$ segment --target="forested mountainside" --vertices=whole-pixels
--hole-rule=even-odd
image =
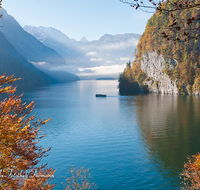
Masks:
[[[39,86],[47,85],[56,81],[48,76],[48,75],[37,69],[30,63],[20,54],[17,51],[10,42],[6,39],[4,35],[0,32],[0,59],[1,57],[0,64],[0,75],[4,74],[5,72],[6,76],[8,76],[13,75],[13,73],[16,78],[22,78],[22,80],[17,81],[13,84],[18,86],[18,89],[23,90],[34,88],[34,87]]]
[[[124,72],[120,76],[119,81],[129,81],[130,83],[137,82],[143,87],[148,87],[150,92],[179,94],[198,94],[200,91],[200,38],[187,37],[187,32],[181,33],[181,28],[188,28],[184,31],[190,31],[190,36],[195,36],[199,29],[193,30],[191,28],[198,28],[200,21],[196,21],[191,24],[186,26],[180,22],[184,19],[189,18],[198,14],[199,9],[185,9],[181,11],[174,11],[173,14],[159,13],[155,13],[148,21],[145,31],[141,36],[137,46],[137,50],[132,67],[127,66]],[[175,31],[170,29],[170,26],[173,22],[173,18],[178,16],[179,28]],[[172,41],[168,38],[167,32],[176,40]],[[171,9],[170,5],[165,3],[166,9]],[[159,33],[159,28],[162,28],[163,32]],[[120,90],[123,91],[123,85]],[[180,32],[176,32],[180,30]]]

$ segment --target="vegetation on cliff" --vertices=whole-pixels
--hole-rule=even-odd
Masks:
[[[148,91],[147,86],[142,84],[143,82],[147,77],[145,73],[141,70],[138,64],[134,63],[133,64],[132,68],[131,65],[131,61],[127,62],[126,69],[120,74],[119,79],[119,91],[121,95],[132,95],[137,94],[143,91],[144,92],[146,93]]]
[[[129,5],[137,10],[138,9],[139,9],[145,12],[155,12],[164,14],[173,18],[170,23],[168,23],[167,27],[163,25],[161,27],[157,28],[157,32],[165,38],[166,38],[171,41],[187,41],[191,39],[195,39],[199,38],[200,34],[200,29],[199,25],[195,24],[200,20],[200,15],[198,14],[186,14],[184,18],[179,16],[180,12],[186,10],[197,10],[200,8],[200,4],[199,0],[166,0],[168,1],[160,0],[133,0],[135,1],[129,0],[118,0],[121,2]],[[172,33],[170,32],[173,31]]]
[[[196,189],[200,189],[200,153],[198,153],[194,155],[188,157],[188,161],[184,164],[184,167],[182,173],[181,172],[180,176],[183,180],[182,185],[184,190],[185,189],[189,189],[193,190]]]
[[[161,54],[165,58],[166,64],[164,71],[172,80],[176,82],[179,92],[179,93],[183,94],[187,91],[192,94],[195,91],[199,91],[200,87],[200,50],[200,38],[191,38],[187,40],[182,40],[182,36],[187,36],[187,33],[183,34],[173,30],[169,30],[173,21],[174,17],[179,18],[178,23],[181,28],[186,28],[190,32],[190,36],[195,36],[196,30],[189,30],[193,28],[198,28],[200,20],[196,20],[195,22],[189,24],[189,28],[186,23],[180,21],[192,17],[196,17],[199,13],[198,9],[184,9],[182,10],[174,11],[173,14],[166,15],[166,14],[162,12],[160,13],[158,12],[153,15],[148,21],[145,31],[141,36],[138,44],[134,62],[133,63],[132,70],[135,70],[137,68],[140,68],[141,61],[146,53],[155,51],[158,55]],[[171,59],[177,60],[178,64],[174,69],[170,69],[168,62]],[[141,71],[138,69],[139,73],[131,72],[135,76],[130,76],[136,79],[137,82],[142,79],[139,78]],[[164,3],[165,8],[170,10],[171,4]],[[174,38],[179,40],[171,41],[168,37],[168,33]],[[157,29],[163,30],[163,35],[165,36],[160,36]],[[123,72],[127,72],[127,69]]]

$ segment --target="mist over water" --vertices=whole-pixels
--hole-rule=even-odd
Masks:
[[[41,145],[47,147],[51,147],[50,156],[43,159],[44,163],[48,162],[48,166],[57,169],[53,182],[57,183],[56,189],[64,189],[61,182],[65,182],[63,176],[68,176],[66,168],[72,166],[88,168],[99,190],[146,189],[179,189],[180,180],[178,175],[181,171],[187,156],[196,153],[200,151],[200,105],[200,97],[184,96],[157,95],[153,94],[133,96],[119,96],[117,86],[117,81],[79,81],[71,83],[54,85],[25,93],[24,100],[28,102],[35,99],[36,105],[34,112],[38,118],[52,118],[48,124],[42,127],[43,132],[46,133],[46,137],[41,141]],[[107,98],[96,98],[94,94],[107,94]]]

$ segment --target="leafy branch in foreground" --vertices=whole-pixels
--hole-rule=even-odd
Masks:
[[[193,155],[190,157],[188,157],[188,159],[187,163],[184,164],[184,168],[182,174],[181,172],[180,176],[183,180],[182,185],[183,183],[183,189],[189,189],[193,190],[196,189],[200,189],[200,153],[195,154],[197,155]]]
[[[82,189],[83,190],[96,189],[96,185],[91,180],[92,178],[90,174],[89,175],[89,170],[82,167],[79,169],[78,169],[75,167],[71,167],[71,169],[69,169],[70,177],[66,179],[66,186],[65,190],[78,190]]]
[[[170,18],[170,23],[167,25],[160,25],[159,27],[155,28],[155,32],[160,36],[167,39],[167,40],[176,42],[183,41],[187,41],[193,39],[198,39],[200,35],[200,28],[199,24],[200,20],[200,16],[199,12],[200,6],[200,0],[171,0],[163,1],[165,0],[160,1],[152,0],[120,0],[120,2],[127,4],[128,4],[132,7],[133,7],[137,10],[138,8],[146,12],[153,12],[158,14],[162,14]]]
[[[35,121],[35,116],[31,114],[34,107],[34,103],[33,101],[29,104],[24,103],[21,98],[23,96],[15,96],[14,94],[17,89],[9,85],[8,85],[17,80],[13,78],[13,75],[5,78],[5,75],[0,75],[0,95],[3,93],[7,93],[7,98],[6,98],[0,102],[0,185],[1,189],[11,189],[16,190],[20,189],[24,190],[31,189],[35,190],[42,189],[51,189],[56,185],[48,183],[49,179],[53,177],[55,171],[51,168],[47,169],[45,164],[39,165],[41,160],[46,154],[51,148],[46,149],[38,145],[38,143],[45,135],[41,135],[40,127],[45,124],[50,120],[39,120]]]

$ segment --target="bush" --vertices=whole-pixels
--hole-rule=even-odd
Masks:
[[[118,88],[119,86],[119,91],[121,95],[134,95],[140,93],[140,87],[138,83],[133,81],[131,81],[127,78],[123,78],[125,79],[120,79],[119,85]]]

